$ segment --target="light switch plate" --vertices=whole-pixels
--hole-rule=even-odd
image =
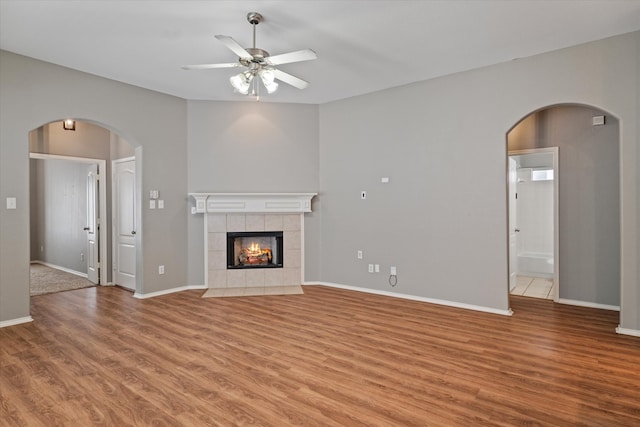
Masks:
[[[15,197],[7,197],[6,202],[6,209],[12,209],[10,210],[17,209],[17,202]]]

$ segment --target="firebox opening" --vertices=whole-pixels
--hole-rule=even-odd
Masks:
[[[227,269],[233,269],[260,268],[283,268],[283,231],[269,231],[267,232],[227,232]]]

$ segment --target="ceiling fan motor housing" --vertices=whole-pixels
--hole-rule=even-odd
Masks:
[[[249,12],[247,15],[247,19],[250,24],[255,25],[259,24],[263,20],[263,16],[260,13],[256,12]]]

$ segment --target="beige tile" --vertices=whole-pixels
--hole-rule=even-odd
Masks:
[[[291,214],[289,215],[283,215],[283,231],[301,231],[301,214]]]
[[[248,287],[264,287],[265,283],[265,269],[245,269],[246,285]]]
[[[225,298],[226,297],[237,297],[244,296],[245,290],[245,288],[227,288],[224,293]]]
[[[520,295],[520,296],[524,295],[525,292],[528,286],[528,285],[523,286],[517,285],[514,289],[510,291],[510,294],[515,295]]]
[[[301,247],[301,231],[285,231],[283,234],[284,248],[287,250],[292,250],[294,249],[299,250]]]
[[[208,249],[211,251],[226,251],[226,232],[208,232]]]
[[[264,269],[265,273],[264,280],[265,286],[281,286],[283,283],[283,268],[272,268],[270,269]]]
[[[221,297],[225,295],[226,289],[208,289],[202,296],[203,298],[210,297]]]
[[[208,232],[226,232],[226,214],[208,214],[207,221],[207,226]]]
[[[226,251],[209,251],[208,256],[208,270],[226,270]]]
[[[246,231],[265,231],[265,216],[262,214],[258,214],[254,215],[246,215],[245,220],[246,227]]]
[[[246,220],[245,215],[237,214],[227,214],[227,226],[226,231],[235,232],[239,232],[246,231]]]
[[[283,231],[283,215],[274,215],[267,214],[265,217],[265,231]]]
[[[246,281],[245,270],[227,270],[227,288],[236,287],[246,287]]]
[[[285,286],[282,288],[283,294],[284,295],[304,294],[301,286],[297,285],[298,286]]]
[[[244,289],[244,296],[258,296],[265,295],[265,288],[263,287],[248,287]]]
[[[300,250],[289,250],[285,249],[284,254],[284,268],[301,268],[301,254]],[[286,244],[284,248],[287,248]]]
[[[516,280],[517,286],[518,287],[524,286],[525,288],[532,282],[534,278],[533,277],[523,276],[517,276]]]
[[[284,272],[283,277],[283,285],[287,286],[294,285],[301,285],[301,268],[284,268],[283,271]]]
[[[226,288],[227,284],[227,270],[208,270],[208,288]]]
[[[270,286],[264,288],[264,295],[282,295],[283,293],[284,287],[282,286]]]

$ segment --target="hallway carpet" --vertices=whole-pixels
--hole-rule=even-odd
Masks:
[[[85,288],[94,286],[94,284],[85,278],[80,276],[37,263],[32,263],[30,266],[30,295],[34,296],[77,289]]]

